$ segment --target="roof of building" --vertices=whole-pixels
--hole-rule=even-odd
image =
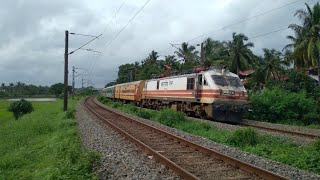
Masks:
[[[255,70],[247,70],[243,71],[240,71],[239,74],[243,76],[246,76],[251,74],[255,72]]]

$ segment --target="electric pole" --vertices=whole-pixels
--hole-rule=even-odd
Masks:
[[[73,73],[72,78],[73,76],[72,87],[72,95],[74,96],[72,96],[74,99],[75,89],[75,66],[73,66],[73,70],[72,71]]]
[[[83,76],[82,78],[82,90],[83,88]]]
[[[65,46],[64,63],[65,63],[64,70],[64,103],[63,110],[66,111],[67,111],[68,99],[68,54],[69,56],[68,49],[68,38],[69,32],[67,31],[65,31]]]
[[[65,45],[64,62],[65,63],[64,70],[64,98],[63,111],[67,111],[68,101],[68,57],[71,53],[72,54],[90,43],[96,39],[98,39],[98,38],[103,35],[101,34],[97,36],[92,36],[90,37],[95,37],[89,41],[78,48],[74,50],[69,53],[68,50],[68,39],[69,33],[66,29],[65,34]],[[85,36],[89,36],[91,35],[87,35],[72,33],[69,34]],[[92,50],[93,49],[88,49],[87,51],[97,52],[100,53],[100,52]],[[74,87],[74,73],[73,75],[73,89]],[[73,70],[74,72],[74,69]]]

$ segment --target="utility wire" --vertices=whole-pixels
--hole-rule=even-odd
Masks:
[[[127,0],[124,0],[113,16],[110,20],[108,24],[107,25],[106,29],[100,34],[97,36],[92,36],[90,37],[95,37],[89,41],[75,50],[70,52],[69,55],[72,54],[87,45],[93,41],[97,39],[105,33],[107,29],[110,24],[111,20],[115,17],[123,6],[126,1]],[[69,33],[75,35],[89,36],[91,35],[86,35],[74,33]]]
[[[75,50],[70,52],[68,55],[72,54],[80,49],[81,49],[85,46],[92,42],[93,41],[97,39],[101,36],[103,35],[101,34],[97,36],[86,43],[81,46]]]
[[[104,31],[102,32],[105,33],[106,32],[113,18],[114,19],[115,18],[120,10],[123,6],[124,4],[127,0],[124,0],[120,6],[112,17],[107,24],[107,25]]]
[[[151,0],[148,0],[137,12],[128,22],[116,35],[117,36],[113,36],[115,37],[108,43],[106,47],[108,47],[118,36],[130,23],[141,11]]]
[[[254,36],[250,38],[248,38],[248,40],[257,38],[271,34],[275,33],[289,29],[288,27],[286,28],[280,29],[269,32],[255,36]]]
[[[106,48],[111,45],[111,44],[119,35],[134,19],[142,10],[151,0],[148,0],[136,13],[127,23],[116,35],[117,36],[114,36],[112,40],[109,42],[105,48]],[[95,66],[96,62],[95,60],[94,63],[89,74],[91,75],[92,72]]]
[[[231,27],[235,25],[240,24],[242,23],[264,15],[280,9],[285,7],[296,3],[301,1],[303,0],[298,0],[291,2],[278,7],[264,12],[253,16],[243,20],[237,22],[223,27],[206,33],[195,37],[185,42],[189,42],[194,40],[208,35],[213,33],[214,32],[226,29],[227,28]]]
[[[110,25],[110,24],[112,21],[117,15],[122,8],[125,3],[127,0],[123,0],[123,1],[120,6],[114,14],[110,19],[106,26],[106,27],[102,32],[100,35],[102,36],[108,29],[108,28]],[[93,40],[87,43],[83,46],[82,46],[78,49],[83,49],[81,48],[88,44],[92,42]],[[89,70],[90,68],[91,70],[91,68],[93,64],[91,62]],[[99,51],[95,51],[98,52],[100,54],[102,53]],[[88,51],[92,51],[93,53],[93,50],[86,50]],[[89,73],[89,74],[91,78],[91,73]]]

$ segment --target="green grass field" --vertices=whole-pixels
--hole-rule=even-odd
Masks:
[[[96,153],[90,152],[81,146],[80,138],[77,125],[75,119],[70,119],[66,118],[66,113],[62,111],[62,101],[52,102],[36,102],[32,103],[34,107],[34,112],[28,114],[17,120],[15,120],[12,114],[6,110],[10,102],[0,101],[0,179],[97,179],[92,169],[92,164],[98,157]],[[69,100],[69,109],[74,109],[76,101]]]
[[[294,143],[291,139],[258,134],[255,130],[249,128],[233,131],[225,131],[217,129],[216,127],[210,124],[202,122],[198,122],[187,120],[181,112],[176,112],[167,109],[159,111],[144,109],[138,107],[131,104],[123,104],[118,102],[114,102],[102,97],[98,97],[99,101],[109,106],[131,114],[158,122],[185,132],[206,138],[215,142],[234,147],[253,154],[280,162],[286,164],[315,173],[320,174],[320,140],[318,140],[313,143],[306,145],[301,145]]]

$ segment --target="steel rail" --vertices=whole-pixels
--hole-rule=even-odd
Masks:
[[[228,164],[232,165],[240,169],[258,176],[265,179],[287,179],[287,178],[256,166],[250,164],[242,161],[221,153],[212,149],[207,148],[184,139],[173,134],[162,130],[144,123],[128,117],[121,114],[115,111],[113,111],[104,107],[99,103],[98,104],[94,98],[93,102],[98,106],[109,112],[113,113],[123,118],[136,123],[145,127],[151,129],[156,132],[163,134],[168,137],[174,140],[184,144],[197,150],[203,153],[211,156],[215,158],[223,161]],[[159,161],[163,163],[170,168],[175,171],[185,179],[198,179],[197,177],[182,168],[173,162],[157,152],[149,147],[145,144],[140,141],[117,127],[107,119],[102,116],[93,110],[87,103],[88,100],[93,98],[91,96],[85,100],[85,104],[88,109],[99,118],[103,120],[110,125],[114,129],[127,137],[132,140],[144,150],[148,153],[152,154]]]
[[[253,127],[255,128],[269,131],[278,132],[280,133],[293,135],[305,137],[313,139],[319,138],[320,136],[312,134],[308,134],[300,132],[293,131],[287,130],[285,130],[273,128],[263,126],[255,125],[244,123],[241,124],[241,125],[249,127]]]
[[[148,146],[139,140],[119,128],[107,119],[102,116],[93,110],[86,102],[89,98],[87,98],[85,102],[86,107],[94,114],[99,118],[103,120],[106,123],[112,128],[132,141],[136,144],[145,152],[151,155],[157,160],[164,164],[164,165],[168,167],[174,171],[178,174],[185,179],[198,179],[198,178],[189,172],[179,166],[164,156],[152,149]]]

